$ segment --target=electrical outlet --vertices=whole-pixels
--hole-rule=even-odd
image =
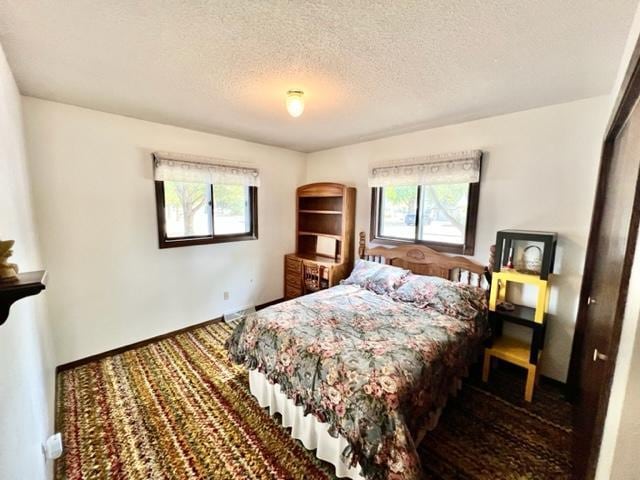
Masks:
[[[59,458],[62,454],[63,450],[62,437],[60,433],[56,433],[51,436],[43,443],[42,447],[43,453],[46,459],[50,460]]]
[[[225,291],[223,295],[224,300],[229,300],[229,292],[227,291]]]

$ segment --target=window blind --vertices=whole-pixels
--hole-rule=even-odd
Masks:
[[[228,161],[206,157],[199,157],[188,155],[165,152],[154,152],[153,156],[154,162],[154,180],[159,181],[169,181],[248,186],[259,186],[260,181],[259,170],[251,167],[236,165]]]
[[[434,184],[459,183],[477,183],[480,179],[480,162],[482,155],[482,151],[478,150],[465,151],[436,155],[416,157],[393,161],[388,163],[372,167],[369,172],[369,187],[382,187],[396,185],[408,186]]]

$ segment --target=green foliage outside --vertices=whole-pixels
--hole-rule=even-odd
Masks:
[[[435,219],[438,215],[443,216],[455,227],[462,232],[466,219],[468,188],[469,184],[439,184],[435,185],[422,185],[423,204],[421,214],[428,218]],[[388,207],[407,213],[415,213],[417,198],[417,186],[389,186],[384,188],[385,201]],[[385,213],[391,213],[387,209]]]
[[[426,185],[423,187],[424,203],[424,212],[431,212],[439,211],[446,216],[449,221],[459,230],[463,230],[466,218],[467,206],[467,201],[469,184],[439,184],[437,185]]]
[[[177,210],[179,215],[183,221],[183,231],[185,236],[194,235],[194,215],[205,203],[208,199],[208,185],[196,183],[164,181],[165,197],[165,206]]]
[[[176,210],[183,221],[184,236],[194,235],[194,216],[209,200],[209,192],[210,188],[209,184],[164,181],[166,207]],[[233,216],[244,215],[245,210],[246,188],[240,185],[215,185],[214,190],[214,204],[216,216],[223,215]]]
[[[404,211],[411,213],[415,211],[417,196],[417,187],[413,186],[389,186],[384,188],[385,201],[394,206],[399,207]]]
[[[214,205],[216,214],[233,216],[244,215],[245,209],[246,194],[247,190],[246,187],[239,185],[214,185]]]

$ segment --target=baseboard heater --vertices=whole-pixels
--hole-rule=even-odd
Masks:
[[[229,313],[225,313],[223,316],[225,323],[232,324],[244,318],[251,313],[255,313],[257,309],[253,306],[246,308],[233,312]]]

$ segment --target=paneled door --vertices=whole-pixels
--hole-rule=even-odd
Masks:
[[[593,216],[588,246],[570,369],[569,390],[575,403],[573,455],[575,478],[581,480],[594,478],[599,452],[627,295],[628,282],[635,249],[640,213],[639,175],[640,171],[640,110],[636,105],[640,90],[640,75],[638,71],[638,47],[623,87],[623,93],[618,100],[616,110],[604,142]]]

